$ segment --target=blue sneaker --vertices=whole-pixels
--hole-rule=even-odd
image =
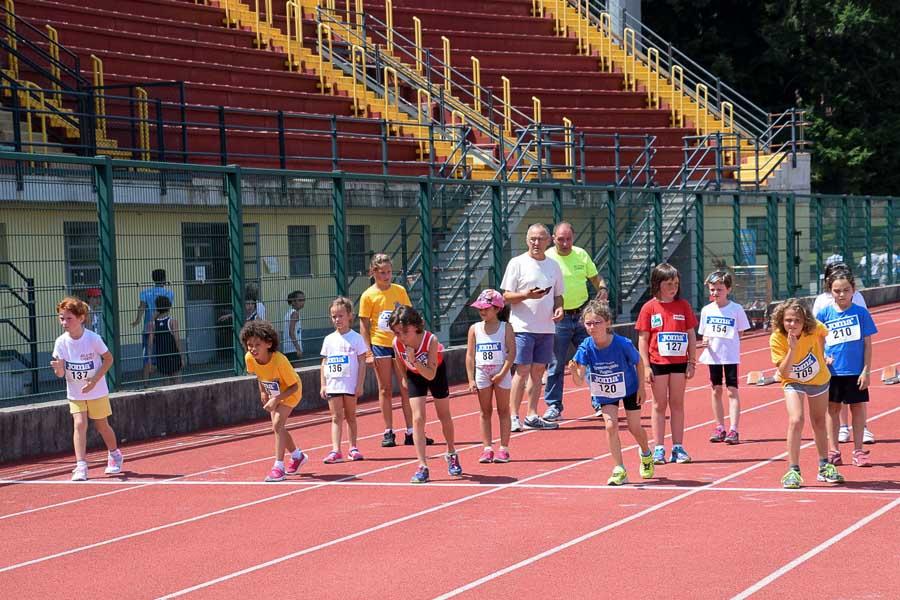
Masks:
[[[656,446],[654,449],[652,457],[653,457],[653,463],[657,465],[661,465],[666,464],[665,452],[665,448],[662,446]]]
[[[416,472],[411,479],[411,483],[419,484],[420,483],[425,483],[429,481],[429,471],[428,467],[424,466],[419,466]]]
[[[682,464],[691,462],[691,457],[682,446],[673,446],[671,455],[670,462]]]
[[[447,454],[446,458],[448,465],[448,471],[449,475],[454,476],[460,476],[463,471],[459,461],[458,453],[450,453],[452,454]]]

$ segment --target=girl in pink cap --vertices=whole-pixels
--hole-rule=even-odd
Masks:
[[[469,328],[466,364],[470,391],[477,393],[481,412],[481,430],[484,449],[479,459],[480,463],[509,463],[510,413],[509,401],[511,382],[510,372],[515,356],[515,343],[514,332],[508,323],[499,321],[498,315],[505,305],[502,293],[492,289],[485,289],[471,305],[478,310],[482,320]],[[492,448],[492,395],[496,400],[500,431],[500,446],[496,455]]]

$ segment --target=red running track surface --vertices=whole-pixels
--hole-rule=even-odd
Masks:
[[[367,598],[396,596],[408,598],[644,597],[663,594],[680,598],[893,598],[900,589],[900,569],[891,558],[899,555],[900,501],[897,389],[880,385],[880,369],[893,363],[892,351],[900,338],[900,307],[877,309],[869,424],[879,441],[871,448],[873,468],[849,467],[851,445],[845,445],[844,486],[815,483],[816,457],[808,425],[801,460],[807,486],[792,492],[779,488],[785,466],[785,413],[779,386],[742,387],[741,445],[709,444],[711,420],[707,374],[703,368],[687,387],[685,445],[695,459],[692,464],[658,466],[656,478],[642,483],[637,474],[637,452],[623,422],[621,436],[632,484],[616,489],[604,485],[612,466],[600,420],[593,418],[586,391],[567,382],[566,421],[558,431],[513,434],[511,463],[481,465],[477,400],[460,389],[452,404],[464,476],[452,479],[443,467],[440,429],[429,405],[429,432],[438,439],[430,463],[433,481],[421,487],[407,483],[417,463],[412,447],[380,448],[381,418],[372,402],[361,406],[359,424],[366,461],[325,466],[321,461],[330,448],[327,413],[303,413],[291,419],[292,435],[312,458],[300,475],[278,484],[261,483],[271,461],[271,434],[262,423],[125,446],[126,470],[121,478],[102,475],[103,454],[92,454],[91,482],[70,483],[71,456],[0,468],[0,586],[4,597],[242,597]],[[745,339],[741,370],[770,369],[766,336]],[[649,405],[642,416],[649,433]]]

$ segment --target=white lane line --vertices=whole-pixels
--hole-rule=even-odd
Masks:
[[[743,600],[767,586],[771,583],[822,552],[863,527],[900,505],[900,497],[849,526],[840,532],[786,564],[733,597],[732,600]]]
[[[451,598],[553,555],[588,540],[673,504],[719,484],[726,482],[756,469],[787,457],[787,451],[778,455],[745,468],[735,473],[726,476],[649,507],[639,512],[594,530],[561,544],[489,574],[438,596],[433,600],[446,600]],[[870,422],[900,411],[900,407],[896,407],[869,418]],[[814,441],[809,441],[802,445],[801,450],[814,445]],[[893,502],[900,502],[899,498]]]

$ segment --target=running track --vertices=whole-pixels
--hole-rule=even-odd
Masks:
[[[91,597],[166,598],[298,597],[309,598],[508,598],[555,597],[802,598],[895,598],[900,588],[900,536],[900,482],[896,473],[900,465],[898,388],[880,385],[880,369],[900,359],[893,351],[900,342],[900,306],[875,310],[880,333],[875,337],[870,427],[879,439],[871,448],[874,468],[843,467],[846,486],[815,483],[816,457],[808,425],[801,463],[807,487],[793,492],[779,488],[785,468],[785,415],[779,386],[742,387],[742,444],[733,447],[706,442],[711,428],[706,371],[702,369],[688,387],[685,444],[695,460],[692,464],[657,466],[657,477],[645,484],[639,479],[637,454],[627,430],[621,432],[631,484],[617,489],[604,486],[612,466],[600,420],[592,418],[586,391],[567,382],[567,420],[559,431],[514,433],[509,465],[481,465],[476,398],[460,392],[453,404],[464,477],[450,478],[438,457],[431,462],[433,482],[421,487],[407,483],[416,465],[412,447],[380,448],[381,419],[372,403],[361,406],[362,462],[323,466],[321,460],[330,448],[327,414],[301,413],[290,420],[294,438],[312,457],[300,476],[275,485],[261,482],[271,462],[271,435],[262,423],[125,446],[126,474],[119,479],[102,475],[103,454],[93,454],[90,483],[69,483],[70,456],[0,468],[0,589],[6,598]],[[766,336],[745,339],[741,372],[770,368]],[[433,412],[428,431],[440,438]],[[850,463],[850,445],[844,445],[845,462]],[[649,433],[649,405],[643,419]]]

